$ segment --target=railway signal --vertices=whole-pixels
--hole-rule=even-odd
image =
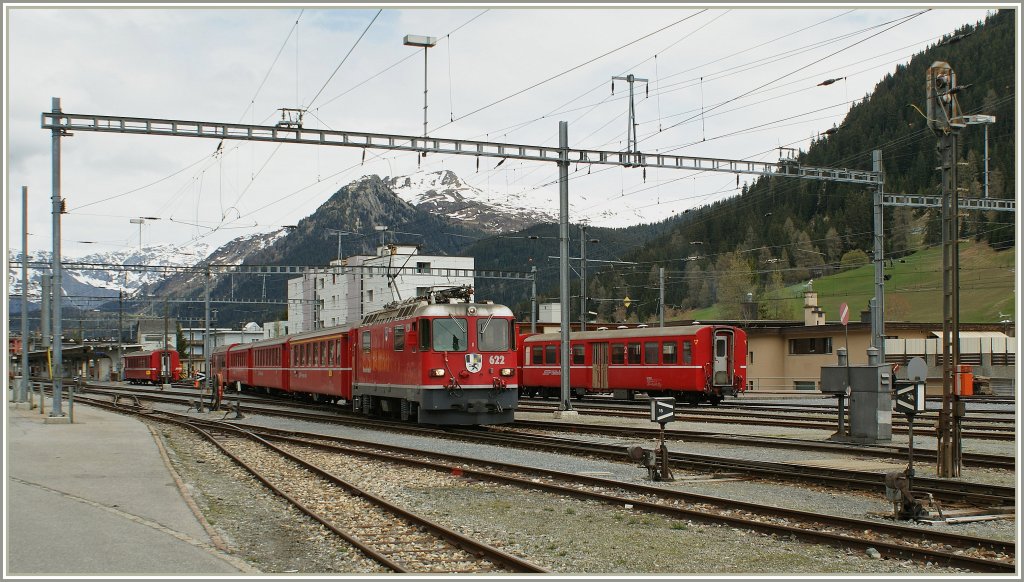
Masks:
[[[669,467],[668,458],[668,450],[665,444],[664,430],[666,423],[675,420],[675,398],[651,398],[650,401],[652,422],[658,422],[660,426],[660,444],[655,463],[655,468],[652,475],[653,479],[659,481],[674,481],[674,478]]]

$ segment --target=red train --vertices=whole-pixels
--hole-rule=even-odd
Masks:
[[[132,384],[159,384],[177,381],[182,378],[182,368],[178,352],[174,350],[154,350],[142,352],[136,352],[123,355],[122,362],[125,380]]]
[[[236,386],[273,392],[300,394],[320,401],[350,403],[354,412],[433,424],[496,424],[512,422],[518,398],[516,335],[514,316],[509,308],[489,302],[475,303],[471,288],[458,288],[403,302],[366,315],[359,325],[333,327],[264,341],[218,347],[211,356],[214,379],[221,388]]]
[[[573,397],[581,398],[589,393],[612,392],[620,397],[631,398],[637,392],[644,392],[651,396],[670,396],[692,405],[705,400],[716,406],[727,395],[734,395],[746,389],[746,332],[736,327],[721,325],[693,325],[661,328],[641,328],[574,332],[570,334],[570,386]],[[521,347],[520,396],[560,396],[560,333],[525,335],[520,340]]]

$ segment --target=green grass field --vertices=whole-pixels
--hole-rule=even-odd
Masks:
[[[965,323],[995,323],[1005,319],[1015,320],[1016,290],[1015,249],[996,252],[986,245],[969,241],[960,243],[960,322]],[[885,283],[885,320],[926,323],[941,322],[943,317],[942,247],[933,247],[891,262],[887,260],[884,272],[892,277]],[[861,310],[868,310],[868,301],[874,294],[874,266],[867,266],[813,280],[813,290],[817,292],[819,305],[825,310],[826,322],[838,321],[840,303],[849,304],[851,321],[858,321]],[[804,283],[784,288],[777,298],[791,302],[791,313],[794,319],[802,319]],[[687,313],[686,317],[696,319],[716,319],[720,310],[716,306]]]

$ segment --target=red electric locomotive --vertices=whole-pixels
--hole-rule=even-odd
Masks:
[[[572,395],[579,398],[591,393],[612,392],[620,397],[631,398],[637,392],[644,392],[653,397],[668,396],[692,404],[705,400],[716,406],[726,395],[734,395],[746,389],[746,333],[738,328],[720,325],[693,325],[661,328],[641,328],[574,332],[570,334],[570,384]],[[530,335],[522,339],[520,393],[524,396],[560,396],[560,333]]]
[[[122,356],[122,364],[125,380],[132,384],[157,384],[168,383],[180,380],[182,376],[182,368],[178,352],[174,350],[153,350],[149,351],[129,353]]]
[[[475,303],[471,288],[463,287],[433,294],[429,300],[416,299],[367,315],[352,333],[353,369],[352,397],[354,409],[370,414],[382,414],[434,424],[495,424],[512,422],[517,404],[517,354],[514,316],[509,308],[489,302]]]
[[[359,325],[352,327],[334,327],[249,344],[220,347],[213,354],[213,370],[221,385],[239,383],[244,387],[306,395],[320,401],[351,402],[354,412],[433,424],[495,424],[512,422],[518,396],[515,321],[509,308],[489,302],[475,303],[471,288],[458,288],[395,304],[365,316]]]

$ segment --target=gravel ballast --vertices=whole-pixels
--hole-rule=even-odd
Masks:
[[[497,547],[562,574],[719,574],[723,575],[842,574],[964,574],[960,570],[900,560],[874,558],[864,552],[821,546],[726,526],[675,520],[626,508],[564,498],[550,494],[476,481],[437,472],[394,466],[382,468],[368,461],[337,460],[337,464],[357,467],[345,476],[401,505],[453,529],[476,536]],[[208,521],[222,535],[231,552],[265,573],[352,574],[381,572],[381,568],[293,508],[225,458],[218,450],[181,428],[156,425],[173,464]],[[485,445],[265,417],[251,417],[246,423],[355,438],[572,472],[594,474],[627,481],[649,483],[645,470],[632,464],[564,457],[549,453],[499,448]],[[885,513],[891,509],[882,492],[876,496],[795,486],[791,484],[743,480],[711,479],[685,475],[671,488],[748,501],[771,499],[774,504],[808,511],[865,518],[869,512]],[[1015,519],[959,525],[955,532],[1011,540],[1017,536]]]

